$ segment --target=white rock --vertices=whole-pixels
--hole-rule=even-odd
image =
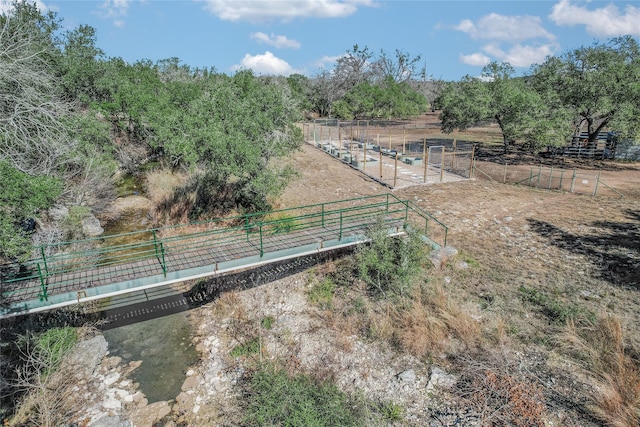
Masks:
[[[102,406],[106,409],[119,409],[121,408],[121,404],[120,400],[119,400],[113,396],[107,395],[103,401]]]
[[[120,374],[117,372],[112,372],[105,377],[104,382],[105,385],[109,386],[113,384],[120,378]]]

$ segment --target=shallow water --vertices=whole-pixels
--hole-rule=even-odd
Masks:
[[[102,331],[109,345],[110,355],[122,357],[124,363],[141,360],[142,364],[129,375],[130,379],[140,384],[140,389],[146,396],[149,403],[174,399],[180,393],[182,384],[186,378],[185,372],[199,360],[191,339],[191,326],[184,312]]]

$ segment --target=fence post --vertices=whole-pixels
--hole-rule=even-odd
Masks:
[[[549,180],[548,189],[551,190],[552,181],[553,175],[553,167],[551,167],[550,170],[550,176]]]
[[[503,177],[503,184],[506,184],[507,171],[507,167],[508,163],[505,159],[505,165]]]
[[[389,211],[389,193],[386,193],[386,213],[390,212]]]
[[[572,179],[570,188],[570,192],[572,193],[574,192],[574,188],[576,176],[576,169],[574,169]]]
[[[597,194],[598,187],[600,178],[600,172],[598,172],[596,179],[595,187],[594,189],[593,196],[596,196]]]
[[[41,285],[42,291],[41,295],[40,295],[42,300],[43,299],[48,302],[48,297],[46,281],[42,274],[39,262],[38,264],[36,264]]]
[[[44,250],[44,247],[42,246],[40,246],[41,254],[43,261],[46,275],[49,275],[48,267]]]
[[[341,211],[340,210],[339,228],[339,240],[340,242],[342,238],[342,234],[343,218],[343,212]]]
[[[540,188],[541,176],[542,168],[540,165],[539,167],[538,180],[537,184],[537,188]]]
[[[323,229],[325,226],[325,205],[326,204],[322,203],[321,208],[322,209],[321,214],[321,225]]]
[[[161,256],[162,257],[161,262],[161,266],[163,270],[164,277],[166,278],[167,269],[166,265],[165,256],[165,251],[164,246],[162,242],[160,242]]]
[[[471,154],[471,158],[469,172],[469,179],[472,179],[473,177],[473,170],[475,159],[475,145],[473,145],[472,148]]]
[[[260,257],[262,258],[264,254],[263,243],[263,224],[261,221],[259,224],[260,248]]]
[[[564,169],[561,169],[561,173],[560,177],[559,188],[557,189],[562,190],[562,183],[563,179]]]
[[[530,173],[529,184],[530,188],[532,186],[533,168],[530,168]]]
[[[440,182],[443,182],[443,177],[445,165],[445,147],[443,144],[441,152],[441,167],[440,178]]]
[[[422,159],[424,163],[424,170],[423,183],[426,183],[427,179],[427,171],[426,152],[426,136],[423,141],[423,154]]]
[[[397,184],[397,178],[398,160],[399,155],[396,151],[395,157],[395,161],[394,176],[393,187],[395,188]]]

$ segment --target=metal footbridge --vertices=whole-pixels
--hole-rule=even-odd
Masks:
[[[252,268],[271,263],[359,244],[367,241],[367,231],[372,224],[382,222],[389,236],[403,235],[410,226],[420,233],[426,243],[436,248],[446,245],[447,227],[412,201],[402,200],[391,194],[383,194],[259,213],[254,213],[204,222],[174,226],[35,247],[31,259],[24,262],[0,265],[0,318],[39,312],[102,299],[153,288]]]

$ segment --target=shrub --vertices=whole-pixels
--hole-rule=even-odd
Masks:
[[[329,382],[319,382],[306,375],[299,375],[291,376],[282,370],[266,364],[256,371],[250,381],[247,412],[245,417],[244,424],[250,426],[353,426],[364,425],[360,415],[356,412],[355,407],[347,395],[343,393],[333,384]]]
[[[360,246],[356,254],[356,259],[359,278],[366,283],[370,292],[375,295],[384,297],[388,295],[405,295],[410,289],[412,280],[420,270],[425,247],[423,242],[415,232],[408,230],[406,237],[388,238],[387,227],[382,218],[378,218],[368,231],[367,236],[370,240],[369,244]]]

